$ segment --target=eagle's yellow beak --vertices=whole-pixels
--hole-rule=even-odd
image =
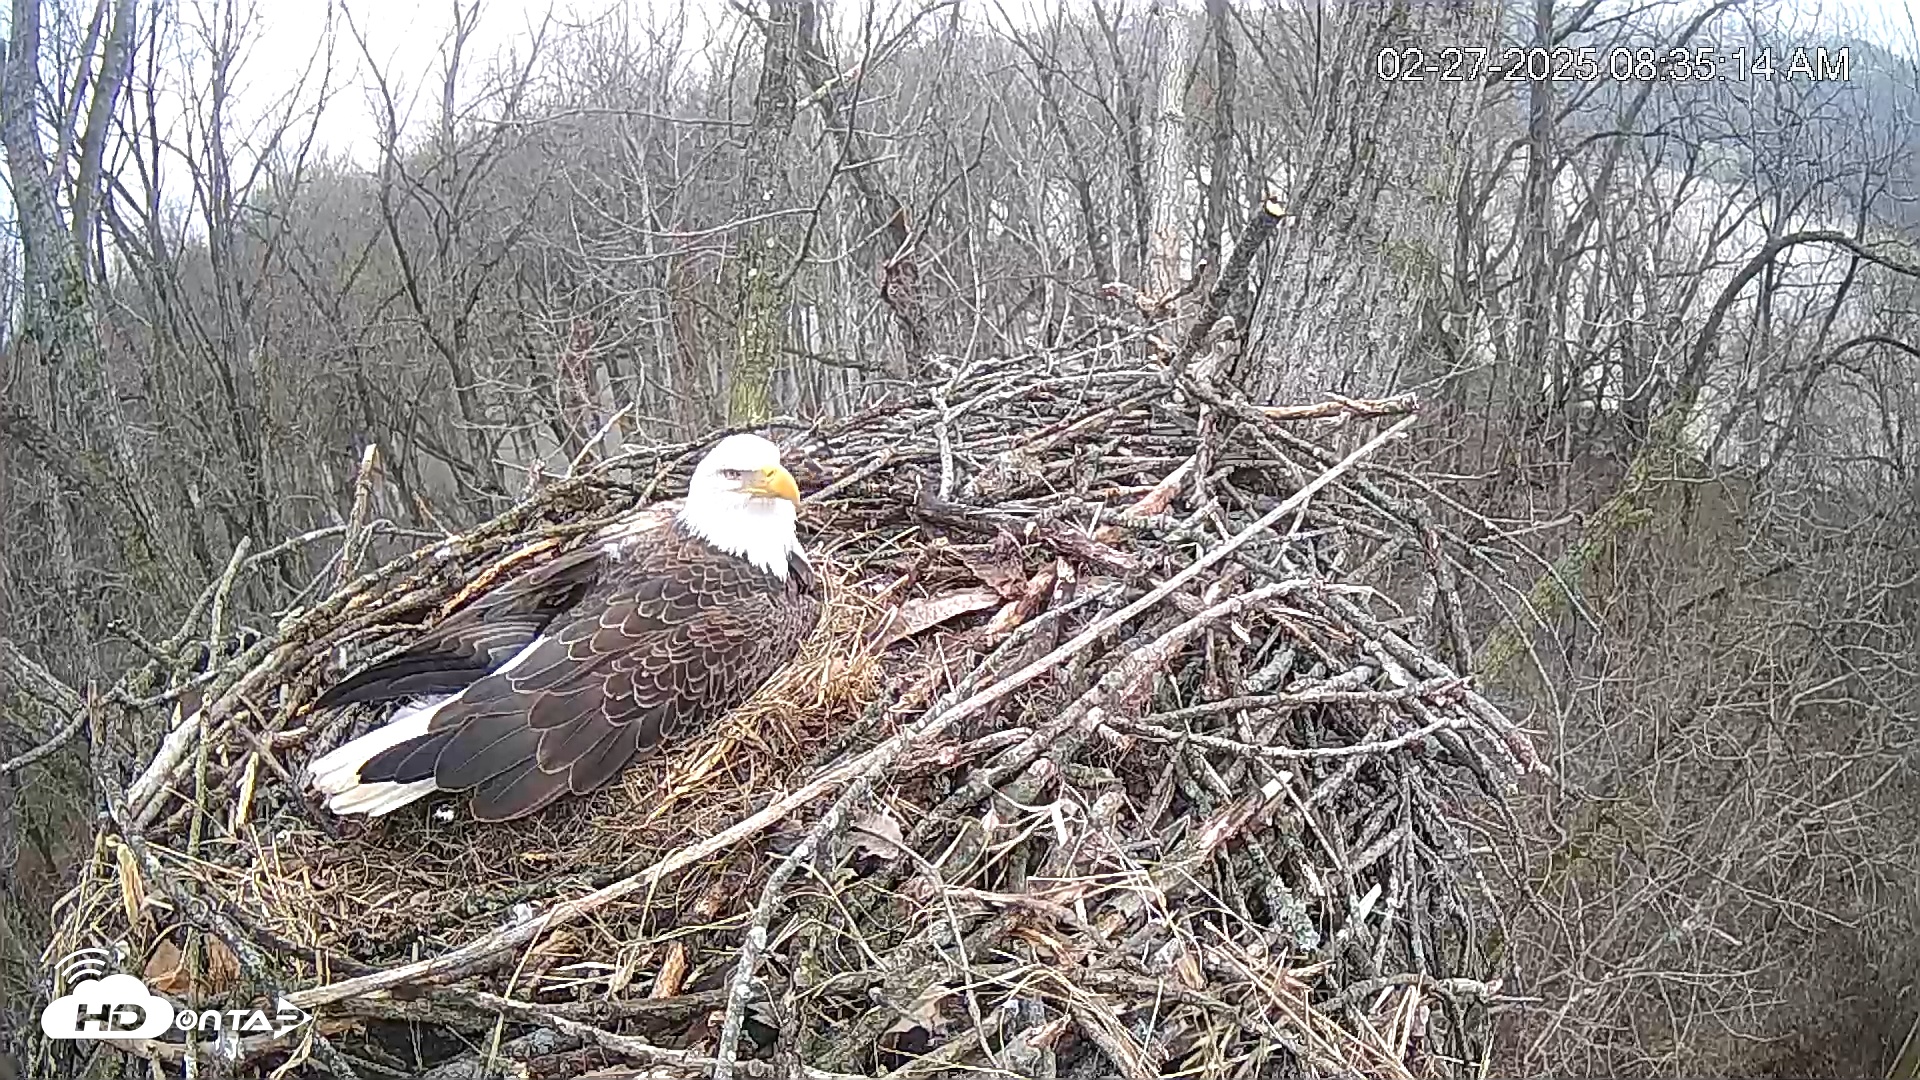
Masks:
[[[777,464],[757,470],[753,477],[744,485],[743,490],[750,495],[782,498],[792,502],[797,506],[800,502],[800,496],[796,481],[787,469]]]

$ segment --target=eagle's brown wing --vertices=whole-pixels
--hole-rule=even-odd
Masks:
[[[784,581],[675,530],[628,561],[607,563],[597,581],[565,612],[551,620],[516,661],[473,682],[437,712],[426,735],[375,756],[360,769],[362,781],[431,779],[443,790],[473,789],[472,810],[480,820],[505,820],[534,812],[562,794],[591,792],[617,775],[637,755],[681,728],[706,724],[740,704],[794,655],[817,621],[820,604],[811,573],[798,557]]]
[[[574,606],[597,579],[605,556],[598,548],[590,547],[566,554],[506,582],[456,612],[399,653],[378,662],[329,688],[313,704],[318,710],[356,702],[380,702],[416,696],[457,692],[516,654],[560,614]]]
[[[573,608],[596,582],[608,560],[608,537],[615,537],[621,547],[633,549],[638,541],[647,541],[669,521],[676,502],[654,506],[619,526],[617,537],[610,532],[579,549],[541,562],[506,579],[451,615],[401,651],[366,668],[328,689],[315,700],[314,709],[324,709],[355,702],[376,702],[457,692],[514,656],[561,614]]]

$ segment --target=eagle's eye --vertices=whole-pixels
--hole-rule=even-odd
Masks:
[[[749,475],[748,470],[732,468],[724,468],[719,470],[721,477],[731,480],[741,480],[745,478]]]

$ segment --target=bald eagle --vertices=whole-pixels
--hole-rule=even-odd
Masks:
[[[436,791],[471,791],[471,811],[479,821],[504,821],[533,813],[561,796],[595,791],[676,730],[702,726],[737,707],[792,658],[819,620],[819,586],[795,534],[799,492],[774,443],[754,435],[733,435],[721,441],[698,463],[682,506],[670,518],[657,507],[609,529],[592,544],[511,577],[457,612],[410,647],[340,682],[318,698],[315,707],[411,699],[388,723],[312,761],[308,782],[335,814],[384,815]]]

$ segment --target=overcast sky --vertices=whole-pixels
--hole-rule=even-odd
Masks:
[[[443,45],[453,25],[453,0],[345,0],[344,7],[367,40],[369,50],[393,81],[414,89],[438,73]],[[329,0],[261,0],[256,10],[259,39],[246,70],[253,81],[248,97],[267,103],[294,87],[328,24]],[[342,24],[334,52],[334,84],[343,88],[323,113],[319,138],[323,145],[348,152],[363,165],[372,161],[375,124],[363,91],[366,62]],[[556,19],[585,21],[604,14],[621,0],[486,0],[473,41],[475,57],[489,57],[526,42],[550,10]],[[635,0],[627,5],[640,10],[672,8],[655,0]]]
[[[415,88],[437,72],[441,45],[452,24],[453,0],[343,0],[383,66],[401,82]],[[702,22],[725,10],[723,0],[486,0],[475,42],[477,56],[490,56],[528,38],[528,31],[550,11],[561,22],[590,20],[623,3],[638,19],[671,19],[683,11]],[[326,24],[328,0],[259,0],[256,16],[261,37],[245,72],[250,78],[249,97],[268,102],[293,84]],[[1912,56],[1918,0],[1797,0],[1778,4],[1776,10],[1799,14],[1789,21],[1850,28]],[[335,81],[347,88],[325,112],[321,141],[334,149],[346,149],[362,164],[370,163],[374,124],[359,87],[364,64],[350,38],[342,34],[335,57]],[[1043,0],[961,0],[977,18],[992,18],[996,12],[1035,6]],[[879,0],[889,9],[903,0]],[[840,0],[839,8],[853,8],[852,0]],[[1677,7],[1690,6],[1691,0],[1679,0]]]

